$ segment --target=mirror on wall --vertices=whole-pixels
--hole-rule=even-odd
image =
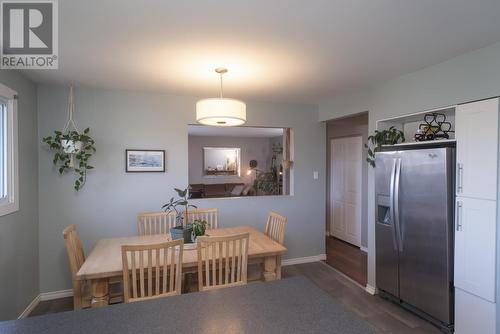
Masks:
[[[203,147],[204,165],[204,175],[210,177],[239,176],[240,176],[240,148],[207,147]]]
[[[198,125],[189,125],[188,130],[190,198],[210,198],[285,195],[291,194],[291,178],[293,167],[291,159],[292,153],[290,142],[291,132],[289,128],[253,127],[218,127]]]

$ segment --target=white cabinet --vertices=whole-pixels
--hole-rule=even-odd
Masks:
[[[496,304],[477,297],[457,288],[455,291],[455,334],[494,334],[496,326],[495,316],[496,310]]]
[[[455,120],[455,126],[457,145],[457,168],[456,172],[457,176],[456,188],[457,196],[461,196],[482,199],[496,200],[497,194],[498,123],[499,100],[497,98],[465,104],[457,106]]]
[[[457,106],[455,118],[455,133],[457,149],[456,189],[455,240],[454,278],[455,292],[455,333],[460,334],[495,333],[496,327],[496,305],[495,301],[496,267],[496,229],[497,205],[498,136],[498,127],[499,99],[495,98]]]
[[[455,246],[455,273],[454,277],[455,287],[459,288],[484,299],[495,302],[495,271],[496,265],[495,261],[496,227],[496,201],[480,200],[470,198],[458,197],[456,201]]]

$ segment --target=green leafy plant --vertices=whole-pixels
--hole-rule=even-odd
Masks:
[[[207,226],[208,225],[206,220],[202,219],[197,219],[193,221],[195,222],[189,224],[189,227],[191,227],[194,235],[197,237],[199,236],[203,236],[205,233]]]
[[[173,196],[170,201],[163,205],[162,208],[165,212],[176,212],[176,227],[183,227],[183,222],[184,216],[187,220],[188,208],[197,208],[197,206],[189,204],[188,195],[189,197],[189,191],[190,187],[183,190],[176,188],[174,188],[179,198],[175,199]]]
[[[369,135],[367,143],[365,146],[368,150],[368,156],[366,160],[373,167],[375,167],[375,153],[381,150],[383,145],[393,145],[405,141],[405,137],[403,131],[396,129],[393,125],[389,129],[380,131],[375,130],[374,135]]]
[[[267,172],[257,170],[256,177],[254,184],[254,188],[268,195],[274,195],[279,194],[279,184],[278,175],[276,167],[273,167]]]
[[[85,185],[87,177],[87,171],[94,168],[88,163],[93,153],[96,153],[95,142],[89,135],[91,129],[87,128],[81,134],[76,131],[69,131],[64,133],[60,131],[54,131],[54,135],[43,138],[43,142],[49,145],[49,148],[55,152],[53,160],[54,165],[59,166],[58,169],[59,173],[62,174],[69,170],[73,169],[77,176],[74,184],[74,188],[77,192]],[[71,149],[68,145],[72,145]]]

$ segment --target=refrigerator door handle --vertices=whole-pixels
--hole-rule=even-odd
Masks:
[[[399,251],[403,253],[403,241],[402,230],[400,221],[399,208],[400,179],[401,167],[401,158],[398,158],[397,160],[395,172],[394,189],[394,209],[395,223],[395,227]]]
[[[397,235],[395,219],[395,213],[394,192],[395,178],[397,159],[393,159],[393,163],[391,171],[390,186],[390,206],[389,211],[390,209],[390,219],[392,227],[393,235],[392,234],[393,239],[393,243],[394,249],[396,252],[398,249],[397,240]]]

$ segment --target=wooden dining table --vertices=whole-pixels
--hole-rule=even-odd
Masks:
[[[92,307],[101,307],[109,304],[109,298],[108,283],[110,279],[123,276],[121,248],[122,245],[138,245],[160,243],[170,240],[170,234],[159,234],[157,235],[110,238],[99,240],[81,267],[76,276],[77,280],[87,280],[91,282]],[[249,233],[248,257],[248,263],[263,263],[263,280],[268,281],[279,279],[280,275],[277,274],[278,262],[287,251],[286,247],[274,241],[262,232],[251,226],[239,226],[234,227],[206,230],[207,236],[225,236],[243,233]],[[195,245],[189,244],[185,244],[182,262],[182,268],[184,273],[190,273],[197,272],[198,259]]]

